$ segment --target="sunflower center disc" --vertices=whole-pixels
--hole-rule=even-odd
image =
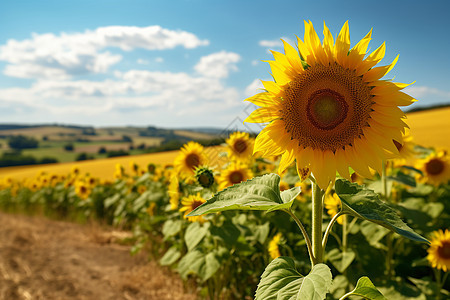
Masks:
[[[191,205],[192,210],[196,209],[197,207],[203,204],[203,202],[201,201],[194,200]]]
[[[442,241],[442,246],[438,247],[438,253],[439,257],[441,257],[445,259],[450,259],[450,243],[444,241],[443,243]]]
[[[245,151],[247,148],[247,143],[245,141],[238,139],[240,140],[237,140],[234,144],[234,148],[237,153],[241,153],[245,152]]]
[[[190,169],[194,169],[196,167],[200,164],[200,159],[198,155],[193,153],[192,153],[188,155],[185,160],[186,164]]]
[[[234,171],[236,172],[232,172],[229,177],[231,183],[234,184],[240,183],[244,178],[243,177],[242,173],[238,171]]]
[[[426,163],[425,168],[428,174],[434,175],[438,175],[439,174],[443,171],[444,167],[444,166],[441,160],[437,159],[431,159],[430,161]]]
[[[344,121],[347,115],[348,109],[348,105],[345,101],[343,96],[336,92],[330,89],[322,89],[315,92],[309,97],[307,107],[307,114],[308,118],[312,124],[318,128],[325,130],[330,130],[334,128]]]

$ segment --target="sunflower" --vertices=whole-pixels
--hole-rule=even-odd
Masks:
[[[281,233],[277,233],[272,239],[269,243],[268,247],[268,251],[271,258],[274,259],[275,259],[281,256],[280,249],[279,251],[279,246],[281,241],[282,235]]]
[[[404,114],[398,106],[410,105],[416,100],[401,91],[409,84],[398,83],[388,80],[379,80],[394,67],[398,57],[388,66],[373,67],[385,56],[385,43],[366,57],[368,45],[371,38],[371,31],[351,49],[348,22],[344,24],[335,42],[328,28],[324,25],[324,39],[322,44],[310,21],[305,23],[304,42],[298,37],[298,50],[283,41],[285,54],[273,51],[275,61],[269,61],[274,81],[262,81],[266,91],[246,99],[259,107],[244,121],[254,123],[267,123],[266,127],[260,132],[255,141],[254,152],[261,152],[263,156],[282,155],[279,172],[285,169],[296,159],[297,169],[309,166],[319,186],[324,190],[335,178],[336,170],[343,177],[349,179],[349,166],[365,177],[372,178],[369,167],[381,173],[382,161],[387,158],[384,150],[399,154],[393,140],[401,141],[404,128],[408,126],[403,122]]]
[[[186,197],[183,198],[181,202],[182,206],[179,211],[181,212],[185,212],[184,217],[185,218],[189,220],[187,221],[194,222],[203,222],[205,221],[202,215],[198,216],[187,217],[187,213],[188,214],[196,208],[202,204],[206,202],[206,200],[201,197],[200,193],[195,194],[197,195],[190,195]]]
[[[88,184],[85,182],[81,180],[80,180],[75,183],[75,193],[82,199],[87,199],[89,196],[91,192],[91,190]]]
[[[178,208],[180,195],[180,191],[178,178],[176,176],[172,176],[170,179],[170,181],[168,189],[169,199],[172,211]]]
[[[247,165],[240,163],[232,162],[226,169],[222,171],[221,175],[218,177],[217,181],[219,185],[219,191],[225,188],[239,183],[247,180],[253,177],[253,173],[248,167]]]
[[[326,195],[324,201],[325,208],[327,209],[327,213],[332,217],[334,217],[341,209],[341,202],[337,194],[335,192],[333,195],[329,194]],[[337,218],[338,225],[339,224],[343,225],[344,216],[341,216]]]
[[[251,158],[253,150],[254,140],[250,138],[248,133],[244,132],[233,132],[226,141],[227,145],[228,145],[227,150],[229,156],[231,160],[242,161],[246,162]]]
[[[175,158],[174,163],[174,167],[181,176],[186,177],[193,177],[195,168],[202,165],[206,165],[207,159],[206,155],[204,153],[204,147],[198,143],[191,141],[186,144],[180,149],[181,153]]]
[[[441,269],[446,273],[450,268],[450,231],[446,229],[445,231],[440,230],[432,232],[433,238],[432,236],[430,247],[428,250],[427,260],[430,262],[433,268]]]
[[[417,163],[416,168],[422,171],[424,175],[419,178],[423,183],[424,182],[437,186],[443,183],[447,183],[450,179],[450,160],[448,156],[445,151],[441,151],[436,153],[432,153],[426,158],[421,160]]]

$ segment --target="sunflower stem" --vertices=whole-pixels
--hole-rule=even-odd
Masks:
[[[342,215],[342,210],[335,215],[333,217],[327,227],[324,234],[322,241],[322,246],[324,252],[327,243],[328,237],[331,232],[333,226],[337,219]]]
[[[382,195],[385,200],[387,200],[388,196],[387,189],[387,184],[386,167],[386,162],[384,159],[382,162],[382,172],[381,176],[382,190],[383,195]]]
[[[312,246],[311,241],[307,232],[300,220],[297,217],[291,210],[292,209],[288,209],[286,210],[282,210],[285,211],[287,213],[294,219],[302,233],[307,245],[308,252],[310,257],[311,265],[314,266],[315,264],[315,258],[312,251]]]
[[[314,265],[323,262],[322,232],[323,212],[323,199],[324,191],[318,186],[316,182],[312,182],[312,248],[314,259]]]

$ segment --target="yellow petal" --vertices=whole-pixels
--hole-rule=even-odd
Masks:
[[[350,37],[349,30],[348,21],[346,21],[341,30],[336,41],[335,48],[336,56],[337,60],[341,65],[346,66],[347,59],[347,55],[350,48]]]
[[[269,135],[268,133],[273,129],[273,125],[274,121],[272,123],[268,124],[258,135],[255,140],[253,154],[260,152],[264,155],[267,154],[267,156],[276,156],[282,154],[285,150],[276,145]]]
[[[302,182],[307,179],[310,175],[311,171],[309,167],[301,167],[297,162],[297,171],[299,178],[300,176],[300,181]]]
[[[370,82],[375,81],[381,78],[391,71],[392,69],[395,65],[398,60],[398,54],[397,56],[392,63],[386,66],[382,66],[373,68],[365,73],[363,76],[363,80],[366,82]]]
[[[287,74],[288,70],[284,68],[281,64],[278,63],[273,61],[268,62],[270,66],[272,71],[272,75],[274,79],[277,84],[282,86],[286,84],[291,81],[291,77]]]
[[[284,45],[284,49],[286,57],[293,68],[295,70],[298,72],[300,72],[304,70],[302,65],[298,51],[292,46],[283,40],[282,41]]]
[[[335,155],[332,151],[328,150],[327,150],[323,152],[324,164],[324,169],[329,182],[330,180],[333,184],[334,183],[336,178],[336,159]]]
[[[349,54],[348,57],[348,63],[347,67],[351,69],[355,69],[357,65],[358,65],[362,62],[367,50],[371,38],[372,28],[367,35],[362,39],[351,49]]]
[[[369,169],[365,163],[361,160],[357,152],[355,152],[355,148],[350,146],[346,146],[345,149],[345,155],[351,167],[359,174],[364,177],[368,178],[372,178],[372,175]]]
[[[391,139],[385,136],[380,134],[371,127],[363,129],[363,133],[366,138],[372,143],[377,145],[381,145],[383,148],[388,150],[393,153],[398,154],[398,150],[397,148]]]
[[[275,109],[271,107],[263,107],[253,111],[244,121],[244,122],[251,123],[265,123],[270,122],[275,119],[279,118],[279,110]]]
[[[325,169],[323,153],[322,151],[316,149],[314,152],[314,160],[311,165],[311,170],[317,183],[321,189],[326,190],[328,186],[329,182],[329,179],[327,175],[327,171]]]
[[[330,62],[334,61],[335,54],[334,49],[334,40],[332,35],[325,23],[324,21],[324,25],[323,36],[324,34],[323,47],[325,52],[328,57],[328,61]]]
[[[361,76],[362,75],[384,58],[385,52],[385,44],[383,41],[383,44],[369,55],[357,68],[356,71],[357,76]]]
[[[344,178],[348,180],[352,180],[351,179],[349,172],[348,163],[345,158],[344,150],[342,148],[338,148],[335,153],[336,167],[338,173]]]
[[[303,60],[310,65],[312,65],[315,63],[315,59],[313,55],[310,52],[306,44],[298,37],[297,38],[297,43],[299,51]]]
[[[313,54],[316,60],[317,61],[324,65],[328,64],[328,59],[325,53],[319,38],[315,30],[311,21],[308,22],[304,21],[305,27],[305,34],[304,38],[305,42],[309,47],[309,51]]]
[[[276,95],[280,94],[281,90],[281,87],[276,83],[272,81],[261,81],[265,89],[269,92],[275,95]]]
[[[314,152],[312,148],[310,147],[308,147],[304,149],[298,151],[296,158],[297,162],[297,165],[300,167],[308,167],[313,160],[314,158],[313,154]]]
[[[280,103],[276,100],[272,98],[268,92],[264,92],[255,95],[244,100],[244,101],[248,101],[258,106],[265,107]]]
[[[279,165],[278,170],[278,174],[280,174],[283,172],[291,165],[295,158],[293,149],[285,151],[285,152],[282,156]]]

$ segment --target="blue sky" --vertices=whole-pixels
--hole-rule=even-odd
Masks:
[[[388,64],[400,53],[399,61],[389,76],[398,82],[416,83],[405,90],[420,100],[412,106],[425,106],[450,102],[450,59],[448,53],[450,47],[448,15],[450,2],[446,1],[237,1],[194,0],[190,1],[119,1],[115,0],[89,1],[18,1],[0,1],[0,123],[38,123],[45,122],[99,126],[128,125],[143,126],[152,125],[171,128],[186,127],[226,127],[245,118],[250,109],[243,100],[256,92],[260,85],[259,80],[271,80],[269,65],[261,61],[272,59],[269,49],[282,51],[280,37],[294,43],[296,34],[302,38],[304,31],[303,20],[311,20],[321,39],[324,20],[334,36],[338,34],[344,22],[349,19],[351,41],[353,46],[373,27],[370,49],[374,50],[385,40],[387,48],[386,55],[380,65]]]

